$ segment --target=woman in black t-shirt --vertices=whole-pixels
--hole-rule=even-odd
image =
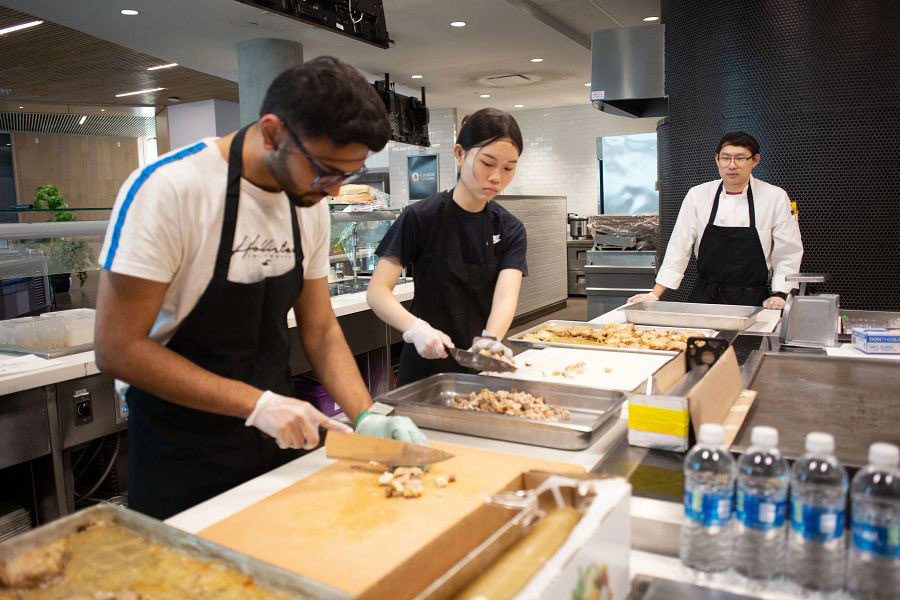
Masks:
[[[459,175],[457,184],[454,188],[408,206],[386,234],[375,253],[381,257],[368,288],[367,301],[380,318],[403,333],[405,344],[401,356],[398,384],[406,384],[436,373],[465,371],[446,355],[445,346],[471,347],[475,351],[486,349],[511,355],[510,351],[498,341],[504,337],[514,317],[523,275],[527,274],[525,229],[520,221],[492,199],[511,182],[523,147],[522,136],[514,118],[500,109],[486,108],[464,118],[454,149]],[[415,288],[412,308],[408,312],[392,293],[404,266],[412,266]]]

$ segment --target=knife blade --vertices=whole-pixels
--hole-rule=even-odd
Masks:
[[[511,372],[516,370],[516,366],[510,364],[492,356],[448,346],[446,350],[450,356],[454,358],[459,365],[479,371],[500,372]]]
[[[325,442],[326,456],[330,458],[367,462],[373,461],[390,466],[404,466],[408,467],[432,464],[452,458],[453,454],[434,448],[400,441],[379,438],[357,434],[348,434],[335,431],[328,431]]]

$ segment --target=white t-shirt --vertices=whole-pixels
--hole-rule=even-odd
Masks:
[[[193,309],[211,280],[222,230],[228,167],[212,137],[166,154],[155,162],[133,172],[120,189],[101,252],[100,266],[112,272],[169,284],[160,311],[148,337],[163,344],[168,343],[178,326]],[[283,274],[294,267],[295,259],[289,200],[283,192],[267,192],[242,178],[238,215],[227,280],[238,283],[252,283]],[[296,208],[303,254],[304,279],[326,278],[329,267],[330,219],[326,202],[320,202],[311,207]]]

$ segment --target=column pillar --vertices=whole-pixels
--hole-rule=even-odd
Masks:
[[[238,65],[238,77],[240,101],[240,122],[242,127],[258,118],[261,104],[269,85],[283,71],[303,62],[303,44],[288,40],[269,38],[260,38],[239,42],[236,46]]]

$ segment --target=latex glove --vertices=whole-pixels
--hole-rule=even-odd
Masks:
[[[771,309],[782,310],[785,305],[785,300],[778,296],[772,296],[767,299],[763,302],[762,306],[767,309]]]
[[[353,430],[347,425],[329,418],[315,408],[308,402],[266,391],[258,400],[254,409],[245,422],[245,426],[253,426],[274,438],[281,449],[291,448],[311,450],[319,444],[319,427],[351,434]]]
[[[365,411],[357,418],[356,430],[358,434],[387,439],[393,439],[411,443],[424,445],[427,441],[426,437],[410,418],[403,416],[387,416],[375,414]]]
[[[484,330],[480,336],[475,337],[469,351],[477,353],[483,350],[487,350],[493,354],[501,354],[511,359],[513,355],[512,350],[503,344],[495,337],[485,330]]]
[[[659,297],[657,296],[651,291],[647,293],[639,294],[633,296],[628,299],[627,304],[642,302],[648,302],[659,301]]]
[[[417,319],[411,328],[403,333],[403,338],[405,342],[410,343],[414,345],[419,355],[427,359],[435,359],[446,358],[447,354],[444,348],[445,346],[454,347],[453,343],[449,336],[442,332],[432,327],[422,319]]]

